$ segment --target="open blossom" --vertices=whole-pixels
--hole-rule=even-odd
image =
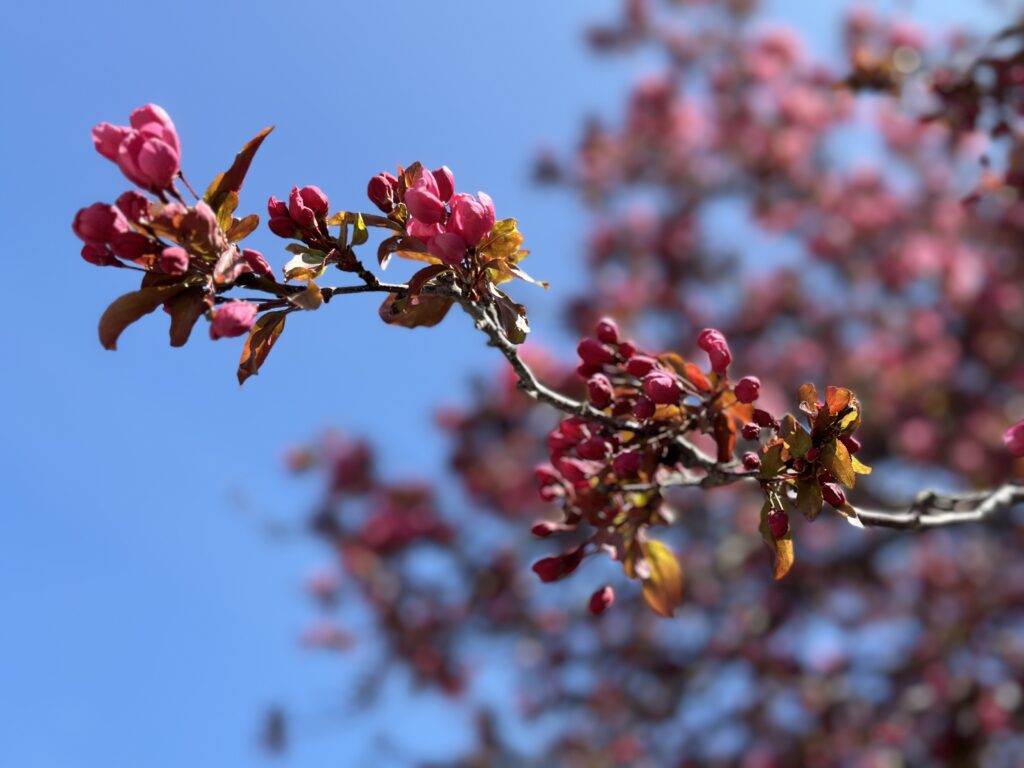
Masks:
[[[432,173],[423,171],[412,186],[405,192],[405,202],[411,217],[425,224],[436,224],[442,222],[446,213],[445,202],[441,199],[438,185]]]
[[[496,220],[494,204],[491,198],[481,191],[476,198],[464,193],[455,194],[452,199],[450,219],[447,226],[448,231],[459,235],[467,244],[474,246],[480,243],[490,232],[494,226]]]
[[[428,250],[430,254],[440,259],[445,263],[451,265],[461,264],[466,252],[466,243],[459,235],[449,232],[445,232],[432,236],[428,243]]]
[[[1004,434],[1003,440],[1008,451],[1015,457],[1024,457],[1024,420],[1023,420],[1007,430]]]
[[[166,111],[154,104],[148,104],[133,111],[130,116],[129,126],[117,126],[106,123],[98,124],[92,132],[95,147],[101,155],[116,163],[128,179],[144,189],[162,190],[171,187],[174,179],[180,171],[180,141],[174,125]]]
[[[210,327],[210,337],[214,340],[224,337],[235,337],[243,335],[249,331],[255,322],[257,311],[256,305],[250,302],[238,301],[232,301],[220,305],[213,310],[213,316]]]

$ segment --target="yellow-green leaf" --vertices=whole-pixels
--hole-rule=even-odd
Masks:
[[[821,464],[836,477],[838,481],[847,487],[853,487],[856,479],[852,458],[846,446],[839,440],[835,439],[826,445],[822,451],[821,458]]]
[[[860,462],[855,456],[851,456],[852,468],[855,474],[869,475],[873,472],[871,467]]]
[[[683,573],[678,561],[670,549],[660,541],[648,540],[643,544],[644,556],[650,573],[643,581],[643,596],[648,605],[658,614],[665,617],[672,617],[676,609],[683,603]]]

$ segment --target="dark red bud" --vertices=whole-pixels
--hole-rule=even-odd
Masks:
[[[656,409],[654,403],[645,397],[641,397],[636,400],[634,407],[634,415],[640,419],[647,419],[654,415]]]
[[[744,438],[751,441],[759,439],[761,428],[757,424],[751,423],[743,425],[741,432]]]
[[[619,330],[615,321],[610,318],[605,317],[598,322],[596,328],[596,335],[599,340],[605,343],[612,344],[617,344],[619,341]]]
[[[841,508],[846,502],[845,492],[834,482],[826,482],[821,485],[822,494],[825,501],[835,508]]]
[[[598,339],[591,337],[582,339],[577,348],[577,351],[581,359],[585,364],[593,366],[600,366],[614,361],[614,355]]]
[[[559,524],[549,521],[539,521],[532,526],[531,531],[532,534],[540,538],[546,538],[562,529]]]
[[[631,341],[626,341],[619,344],[618,347],[619,354],[625,359],[629,359],[637,354],[638,349],[635,343]]]
[[[760,388],[760,382],[758,378],[748,376],[740,380],[735,387],[735,393],[739,402],[747,404],[752,403],[758,399]]]
[[[748,470],[752,471],[760,469],[761,464],[761,458],[756,452],[745,452],[742,458],[743,466]]]
[[[577,447],[577,455],[581,458],[596,461],[603,460],[607,457],[610,446],[608,442],[602,438],[598,437],[594,437],[580,443]]]
[[[652,371],[657,364],[657,361],[650,357],[637,355],[630,358],[626,365],[626,369],[629,374],[638,378],[642,378]]]
[[[545,583],[553,582],[570,574],[579,566],[583,556],[583,547],[579,548],[563,555],[544,558],[533,564],[532,569],[540,578]]]
[[[861,449],[862,445],[856,438],[851,435],[845,435],[839,438],[846,447],[848,451],[851,455],[856,453]]]
[[[591,613],[596,616],[601,614],[614,603],[615,596],[613,588],[609,585],[605,585],[593,593],[589,602],[589,609]]]
[[[588,393],[589,399],[592,405],[597,408],[605,408],[611,403],[614,395],[614,391],[611,382],[604,374],[599,373],[592,376],[588,381]]]
[[[767,516],[767,525],[773,537],[777,540],[782,538],[789,532],[789,519],[787,513],[780,511],[771,511]]]
[[[612,468],[616,475],[623,477],[634,476],[640,467],[640,455],[639,451],[633,450],[619,454],[612,460]]]
[[[755,409],[753,416],[754,423],[763,428],[773,428],[778,424],[771,414],[761,409]]]

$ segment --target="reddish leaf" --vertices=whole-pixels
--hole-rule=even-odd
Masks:
[[[829,413],[834,416],[839,413],[850,404],[853,394],[848,388],[830,386],[827,388],[826,403]]]
[[[209,304],[205,290],[200,287],[194,287],[186,290],[167,301],[166,307],[171,317],[170,334],[170,344],[174,347],[181,347],[187,342],[195,324],[208,308]]]
[[[273,130],[273,125],[264,129],[245,145],[237,155],[231,167],[225,172],[218,175],[211,183],[204,195],[204,199],[214,211],[218,210],[231,192],[236,193],[240,191],[254,156],[267,135]]]
[[[418,304],[412,305],[408,297],[400,297],[396,294],[389,294],[379,309],[380,318],[387,324],[410,328],[435,326],[444,319],[454,302],[451,298],[439,296],[420,296]]]
[[[106,349],[115,350],[117,341],[121,333],[131,324],[153,311],[185,289],[186,285],[181,283],[170,285],[144,287],[137,291],[123,295],[112,303],[101,317],[98,330],[101,343]]]
[[[290,310],[284,310],[265,314],[258,318],[252,328],[243,348],[237,374],[239,385],[243,384],[250,376],[257,375],[260,369],[283,330],[285,326],[286,317]]]

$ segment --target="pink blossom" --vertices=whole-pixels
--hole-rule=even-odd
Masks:
[[[297,186],[294,185],[289,196],[288,211],[292,221],[304,230],[312,230],[316,228],[316,211],[308,205],[301,191]]]
[[[405,202],[410,214],[414,219],[426,224],[437,224],[443,221],[446,211],[445,204],[439,196],[438,185],[433,175],[424,170],[413,185],[405,192]]]
[[[73,221],[72,227],[75,234],[86,243],[93,245],[105,245],[110,243],[117,234],[129,231],[127,219],[117,207],[98,202],[79,210]]]
[[[449,265],[458,265],[463,261],[466,251],[466,243],[459,235],[445,231],[429,239],[428,246],[429,253]]]
[[[431,172],[438,188],[437,195],[440,200],[447,203],[454,192],[454,179],[452,171],[445,165]]]
[[[724,374],[732,361],[732,355],[724,336],[719,330],[709,328],[703,330],[698,337],[698,346],[708,354],[713,369],[716,373]]]
[[[494,226],[496,218],[493,202],[489,196],[480,191],[478,198],[463,193],[455,194],[452,199],[451,215],[447,227],[448,231],[458,234],[471,246],[476,246],[488,235]]]
[[[189,256],[186,250],[179,246],[172,246],[163,249],[157,259],[157,265],[162,272],[172,275],[183,275],[187,270],[189,262]]]
[[[258,251],[251,249],[242,249],[242,256],[246,263],[252,271],[258,275],[273,278],[273,270],[263,255]]]
[[[214,340],[224,337],[236,337],[246,334],[254,324],[257,313],[257,306],[251,302],[237,301],[233,301],[219,305],[213,312],[213,316],[210,327],[210,337]]]

